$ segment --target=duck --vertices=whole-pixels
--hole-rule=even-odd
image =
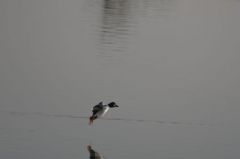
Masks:
[[[108,112],[110,108],[114,108],[119,107],[115,102],[111,102],[108,104],[103,104],[102,100],[101,102],[96,105],[92,108],[92,114],[89,118],[89,125],[92,125],[94,120],[98,119],[98,118],[102,117]]]

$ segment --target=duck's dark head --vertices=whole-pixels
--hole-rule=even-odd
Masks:
[[[108,105],[110,108],[119,107],[115,102],[110,102]]]

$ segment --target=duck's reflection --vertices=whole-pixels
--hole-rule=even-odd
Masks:
[[[90,157],[88,158],[93,159],[105,159],[103,155],[102,155],[94,149],[93,149],[91,145],[87,145],[87,149],[89,152]]]

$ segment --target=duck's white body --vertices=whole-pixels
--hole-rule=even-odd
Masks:
[[[96,113],[97,118],[103,117],[108,111],[109,111],[110,107],[106,105],[105,104],[102,108],[102,110],[100,110],[100,111]]]

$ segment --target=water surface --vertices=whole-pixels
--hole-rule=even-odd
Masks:
[[[167,158],[171,159],[180,158],[207,158],[212,159],[239,158],[240,141],[239,137],[240,103],[240,53],[240,35],[239,28],[240,2],[236,0],[140,0],[78,0],[60,1],[56,0],[40,1],[32,0],[12,1],[2,0],[0,4],[0,74],[0,158],[26,158],[89,158],[88,144],[93,149],[107,158]],[[88,125],[88,117],[91,112],[91,107],[101,101],[109,102],[114,100],[120,107],[110,112],[105,119],[99,120],[92,126]]]

